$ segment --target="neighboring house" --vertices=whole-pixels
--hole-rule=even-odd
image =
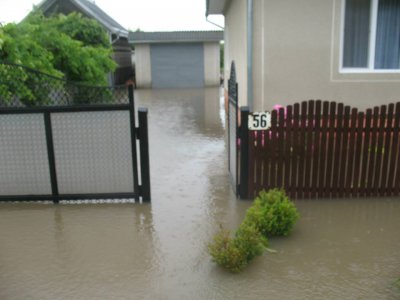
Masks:
[[[223,38],[223,31],[188,31],[186,32],[131,32],[129,35],[129,42],[135,47],[135,64],[136,86],[139,88],[189,88],[209,86],[218,86],[220,83],[220,42]]]
[[[50,15],[61,13],[66,15],[72,12],[80,12],[83,16],[97,20],[105,29],[108,34],[113,47],[113,57],[118,66],[115,72],[112,76],[113,77],[111,81],[115,84],[122,84],[132,77],[131,50],[128,41],[128,31],[108,15],[93,2],[86,0],[45,0],[39,4],[37,8],[43,11],[45,16],[52,16]]]
[[[271,110],[275,104],[286,105],[303,100],[314,99],[331,100],[343,102],[347,105],[363,109],[400,100],[400,1],[396,0],[230,0],[207,0],[207,14],[223,14],[225,18],[224,42],[225,46],[225,79],[229,77],[230,63],[234,60],[236,67],[240,105],[249,105],[253,111]]]

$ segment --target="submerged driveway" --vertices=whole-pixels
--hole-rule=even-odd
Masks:
[[[207,252],[207,244],[220,225],[233,229],[241,222],[250,201],[237,200],[229,184],[225,138],[223,102],[219,88],[188,90],[145,90],[134,92],[139,106],[149,107],[150,164],[151,170],[152,204],[96,204],[84,205],[0,204],[0,299],[242,299],[389,299],[399,297],[400,291],[392,283],[399,274],[400,222],[400,201],[396,199],[377,199],[296,201],[301,217],[291,236],[284,239],[272,239],[269,244],[277,253],[268,253],[254,260],[243,273],[233,275],[217,267],[211,262]]]

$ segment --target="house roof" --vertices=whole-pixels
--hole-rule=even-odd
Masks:
[[[161,43],[188,42],[218,42],[224,39],[223,31],[175,31],[171,32],[129,32],[129,43],[137,44],[150,43]]]
[[[67,2],[69,2],[79,9],[83,14],[96,20],[106,28],[110,32],[119,36],[128,38],[128,31],[121,25],[107,14],[99,7],[93,2],[88,0],[43,0],[38,6],[38,8],[45,12],[58,2],[64,4]]]
[[[206,16],[216,14],[223,14],[226,7],[230,0],[206,0]]]

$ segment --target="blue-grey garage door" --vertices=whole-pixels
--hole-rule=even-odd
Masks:
[[[183,88],[204,87],[204,64],[203,43],[185,43],[183,44],[155,44],[151,45],[151,61],[152,83],[152,88]]]

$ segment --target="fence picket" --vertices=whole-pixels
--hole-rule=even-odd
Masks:
[[[307,112],[308,104],[305,100],[301,104],[300,124],[299,133],[299,155],[298,162],[299,164],[297,178],[298,176],[298,198],[303,198],[304,194],[304,183],[305,177],[304,179],[305,170],[306,150],[305,152],[306,143],[307,121]]]
[[[379,107],[375,107],[373,111],[373,115],[371,131],[371,143],[369,149],[369,164],[368,169],[367,190],[367,194],[365,195],[369,196],[373,195],[373,188],[374,176],[376,172],[375,166],[376,164],[377,142],[377,138],[379,114]]]
[[[364,126],[364,124],[365,116],[363,112],[359,112],[361,113],[358,113],[357,121],[356,140],[355,159],[354,166],[354,176],[352,186],[352,196],[355,197],[359,195],[360,191],[360,179],[362,171],[362,155],[364,131],[363,132]]]
[[[286,125],[286,137],[285,160],[285,173],[284,186],[286,191],[289,191],[290,189],[291,184],[290,180],[291,170],[293,170],[292,164],[293,156],[293,134],[292,130],[293,112],[293,107],[291,106],[287,106],[286,113],[286,117],[285,121]]]
[[[374,175],[373,188],[372,194],[376,197],[379,193],[379,189],[381,181],[382,175],[382,159],[383,153],[385,150],[383,147],[383,143],[385,132],[385,122],[387,118],[386,111],[386,106],[382,105],[380,109],[379,122],[377,130],[377,137],[376,158]]]
[[[285,133],[284,129],[285,121],[285,112],[284,108],[280,108],[278,112],[278,128],[277,133],[278,133],[277,137],[278,141],[277,164],[277,187],[281,188],[283,187],[283,183],[284,161],[284,152],[286,141]]]
[[[264,157],[264,173],[265,185],[266,189],[270,189],[271,187],[270,167],[271,155],[271,149],[270,144],[271,146],[270,139],[270,130],[266,130],[264,136],[264,152],[269,154]]]
[[[249,171],[248,186],[249,198],[253,199],[257,190],[255,184],[254,185],[255,175],[255,169],[254,167],[257,162],[256,158],[257,154],[257,150],[258,150],[255,143],[255,132],[250,132],[249,137],[249,150],[248,148],[249,154],[249,168],[248,173]],[[268,153],[263,154],[267,157],[268,157]]]
[[[398,157],[392,161],[393,165],[397,167],[397,170],[395,178],[394,176],[393,187],[394,187],[393,191],[393,195],[395,196],[399,195],[400,187],[400,136],[399,138],[400,130],[400,103],[399,101],[396,105],[396,111],[394,136],[392,149],[396,152],[394,157]]]
[[[338,196],[339,173],[340,162],[341,158],[342,135],[343,123],[343,113],[344,107],[343,103],[339,103],[338,105],[336,121],[335,122],[335,128],[334,145],[333,168],[332,187],[331,192],[331,196],[334,198]]]
[[[338,185],[337,187],[338,191],[338,197],[343,197],[345,193],[345,182],[346,176],[349,172],[348,163],[350,163],[348,160],[349,156],[348,149],[349,133],[350,111],[350,107],[347,105],[344,109],[343,123],[342,130],[341,155],[338,164],[340,163],[340,168],[339,172]]]
[[[277,132],[278,123],[277,116],[277,111],[273,109],[271,116],[271,121],[270,142],[271,153],[270,170],[270,177],[271,187],[273,188],[277,187],[277,178],[276,174],[277,164],[277,153],[278,149]]]
[[[329,136],[327,154],[327,160],[326,179],[324,197],[330,197],[331,193],[332,185],[333,159],[334,142],[335,128],[336,107],[336,103],[331,101],[330,106],[329,127]]]
[[[322,102],[321,100],[317,100],[315,104],[314,136],[313,151],[312,165],[313,169],[312,173],[311,192],[310,196],[312,197],[310,198],[315,198],[317,194],[318,181],[318,177],[320,169],[320,159],[319,161],[320,153],[321,128],[321,110]]]
[[[263,159],[263,135],[261,131],[257,131],[256,141],[257,145],[256,150],[257,148],[256,155],[256,163],[254,167],[255,169],[255,179],[256,190],[260,190],[262,186],[262,179]]]
[[[387,166],[389,166],[389,162],[392,136],[393,122],[394,104],[392,103],[388,105],[388,114],[387,114],[385,133],[384,153],[382,165],[382,175],[380,188],[379,193],[379,195],[383,196],[388,194],[389,196],[391,192],[388,192],[388,179],[387,181],[389,169]]]
[[[304,184],[304,190],[303,194],[305,198],[310,198],[310,189],[311,189],[310,185],[312,173],[311,172],[312,160],[313,150],[312,148],[314,144],[313,142],[314,116],[314,101],[310,100],[308,103],[308,115],[306,128],[304,128],[306,132],[305,149],[305,168],[304,175],[305,173]]]
[[[360,195],[363,196],[367,196],[367,180],[368,164],[369,156],[368,158],[370,143],[370,133],[371,129],[372,111],[371,109],[368,109],[366,113],[365,120],[364,128],[363,145],[361,172],[360,183]]]
[[[299,170],[299,165],[298,161],[299,153],[299,132],[300,108],[300,104],[295,102],[294,106],[293,121],[293,143],[292,162],[291,185],[290,193],[291,197],[297,197],[298,185],[298,181],[297,181]]]
[[[318,189],[318,197],[323,197],[325,194],[327,167],[327,147],[328,141],[327,137],[328,131],[329,107],[329,102],[325,101],[323,103],[322,126],[321,131],[322,137],[321,135],[320,157],[319,162],[320,160],[320,172],[318,184],[319,188]]]
[[[351,111],[350,122],[347,129],[349,133],[348,141],[349,139],[348,148],[347,169],[347,173],[344,190],[344,197],[348,197],[352,195],[352,188],[354,188],[354,180],[355,170],[358,165],[355,164],[356,156],[355,158],[356,148],[356,140],[357,118],[357,109],[353,108]]]

